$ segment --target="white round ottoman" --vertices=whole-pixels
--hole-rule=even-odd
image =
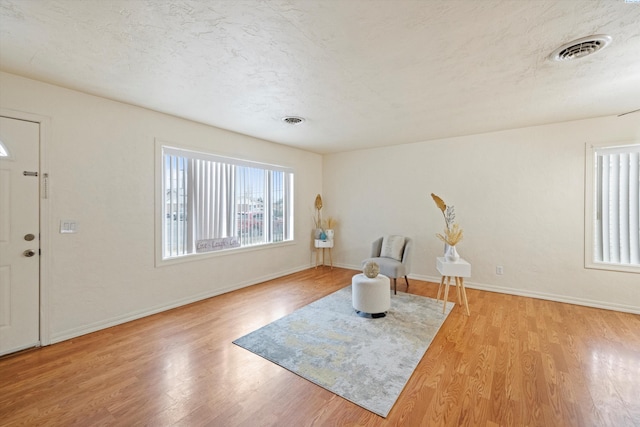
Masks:
[[[352,277],[352,301],[353,307],[359,315],[369,316],[376,318],[385,316],[385,312],[389,310],[390,306],[390,279],[386,276],[380,274],[374,278],[368,278],[363,274],[359,274]]]

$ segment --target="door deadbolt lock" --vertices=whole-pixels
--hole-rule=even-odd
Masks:
[[[26,257],[32,257],[37,253],[34,250],[30,249],[27,250],[23,252],[23,254]]]
[[[27,234],[24,236],[24,240],[29,241],[33,241],[35,239],[35,235],[33,234]]]

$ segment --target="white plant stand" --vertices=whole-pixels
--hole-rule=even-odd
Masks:
[[[333,268],[332,257],[332,249],[334,245],[334,239],[328,240],[314,239],[314,245],[316,254],[316,264],[315,269],[319,264],[319,253],[322,249],[322,266],[326,265],[325,262],[325,250],[328,249],[329,253],[330,263],[331,269]]]
[[[466,292],[464,285],[464,277],[471,277],[471,264],[462,258],[454,262],[448,261],[443,257],[437,257],[436,267],[438,271],[442,276],[437,295],[437,300],[440,300],[442,288],[445,284],[445,278],[447,283],[445,288],[444,297],[443,313],[444,313],[446,306],[451,278],[453,277],[457,291],[458,298],[458,302],[465,307],[466,313],[469,317],[470,313]]]

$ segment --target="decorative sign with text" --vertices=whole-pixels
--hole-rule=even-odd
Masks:
[[[240,243],[237,237],[227,237],[225,238],[205,239],[196,241],[196,253],[201,253],[221,250],[240,247]]]

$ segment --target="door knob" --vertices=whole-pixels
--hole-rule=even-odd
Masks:
[[[23,252],[23,254],[26,257],[30,257],[34,256],[36,252],[34,250],[30,249],[27,250]]]

